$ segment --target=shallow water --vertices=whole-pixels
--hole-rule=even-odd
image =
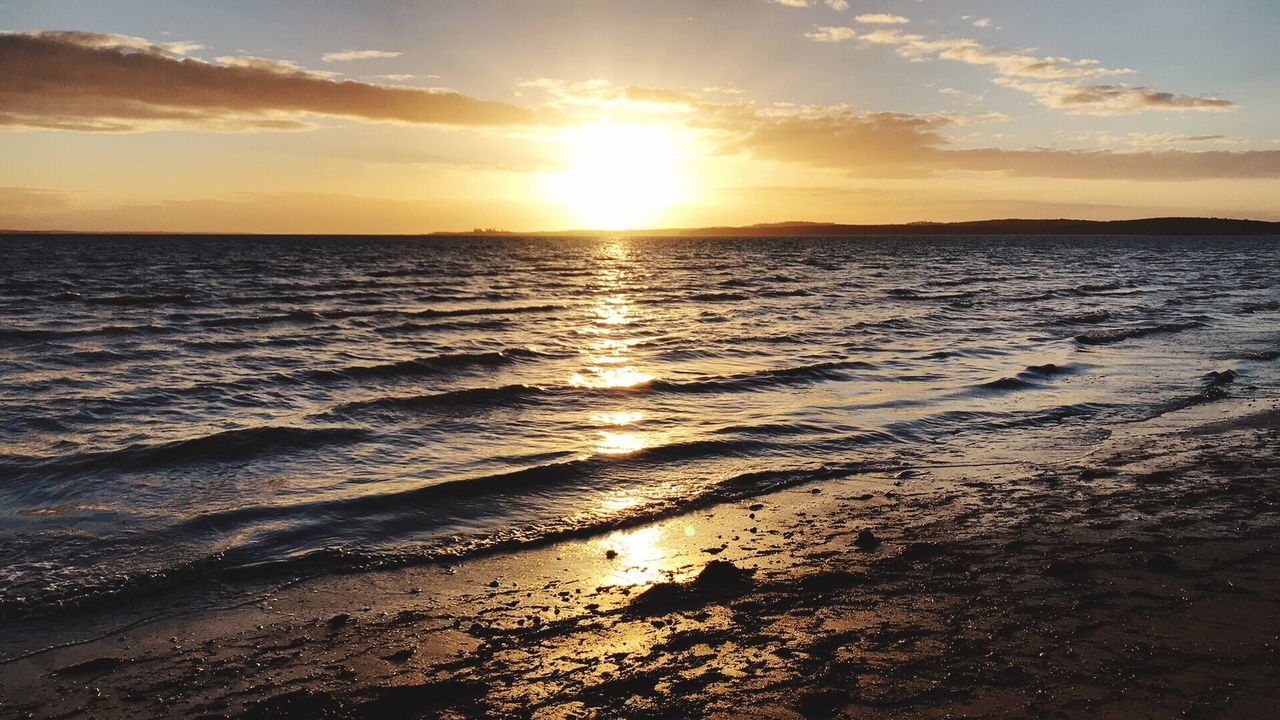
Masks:
[[[543,239],[132,237],[0,237],[0,545],[0,617],[21,617],[198,580],[319,572],[453,557],[851,472],[909,466],[914,458],[987,446],[994,458],[1016,433],[1023,457],[1039,429],[1078,427],[1079,446],[1039,448],[1043,455],[1083,452],[1118,425],[1221,395],[1274,394],[1280,380],[1280,238]]]

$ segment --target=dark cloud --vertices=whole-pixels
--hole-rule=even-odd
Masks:
[[[327,74],[311,72],[288,63],[250,58],[220,58],[216,64],[179,55],[185,47],[152,44],[138,38],[92,33],[48,32],[0,34],[0,126],[110,131],[192,126],[228,130],[257,129],[290,129],[305,127],[301,115],[320,115],[421,124],[464,126],[530,125],[546,123],[549,118],[539,112],[502,103],[478,100],[457,93],[335,80]]]

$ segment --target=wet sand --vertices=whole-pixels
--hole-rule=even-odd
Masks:
[[[229,607],[176,614],[159,606],[127,629],[113,629],[112,618],[95,618],[96,639],[44,650],[38,641],[13,646],[0,670],[0,715],[7,717],[165,717],[336,718],[489,717],[574,718],[1079,717],[1083,718],[1276,717],[1280,708],[1280,412],[1274,400],[1252,404],[1224,401],[1195,406],[1116,432],[1083,455],[1012,443],[1001,452],[976,446],[969,457],[916,457],[880,471],[812,484],[627,530],[467,562],[308,580]]]

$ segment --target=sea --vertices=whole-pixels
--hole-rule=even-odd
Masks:
[[[200,584],[222,587],[425,563],[441,563],[616,528],[688,510],[861,474],[891,478],[948,458],[1035,462],[1085,454],[1118,428],[1222,397],[1275,398],[1280,380],[1280,237],[1053,237],[713,238],[335,237],[10,235],[0,245],[0,621],[66,617]]]

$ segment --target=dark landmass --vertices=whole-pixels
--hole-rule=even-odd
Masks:
[[[1103,236],[1255,236],[1280,235],[1280,222],[1240,219],[1171,217],[1105,221],[1062,219],[1000,219],[960,222],[920,222],[901,224],[864,225],[806,222],[787,222],[737,226],[629,230],[623,231],[577,230],[526,232],[485,229],[458,232],[442,231],[422,234],[443,237],[593,237],[604,235],[635,237],[883,237],[906,236],[987,236],[1010,235]],[[176,236],[351,237],[376,237],[380,234],[341,234],[329,235],[309,233],[285,234],[164,232],[160,231],[128,232],[91,232],[48,230],[0,230],[0,235],[133,236],[172,235]],[[415,237],[419,235],[395,235],[392,237]]]
[[[410,569],[318,580],[268,594],[254,603],[105,630],[92,641],[28,652],[0,662],[0,716],[39,718],[527,718],[534,720],[629,718],[1143,718],[1280,718],[1280,409],[1272,402],[1226,418],[1215,403],[1198,404],[1195,423],[1160,418],[1073,460],[925,463],[891,473],[799,488],[637,529],[606,553],[604,540],[575,541],[441,569]],[[663,550],[628,556],[629,546]]]
[[[1172,217],[1106,221],[1062,219],[1001,219],[960,222],[922,222],[898,224],[863,225],[807,222],[764,223],[756,225],[657,229],[613,232],[582,230],[535,233],[521,233],[486,230],[467,233],[433,233],[437,235],[466,236],[596,236],[603,234],[631,236],[712,237],[850,237],[1040,235],[1088,236],[1097,235],[1136,236],[1249,236],[1280,235],[1280,222],[1236,219]]]

